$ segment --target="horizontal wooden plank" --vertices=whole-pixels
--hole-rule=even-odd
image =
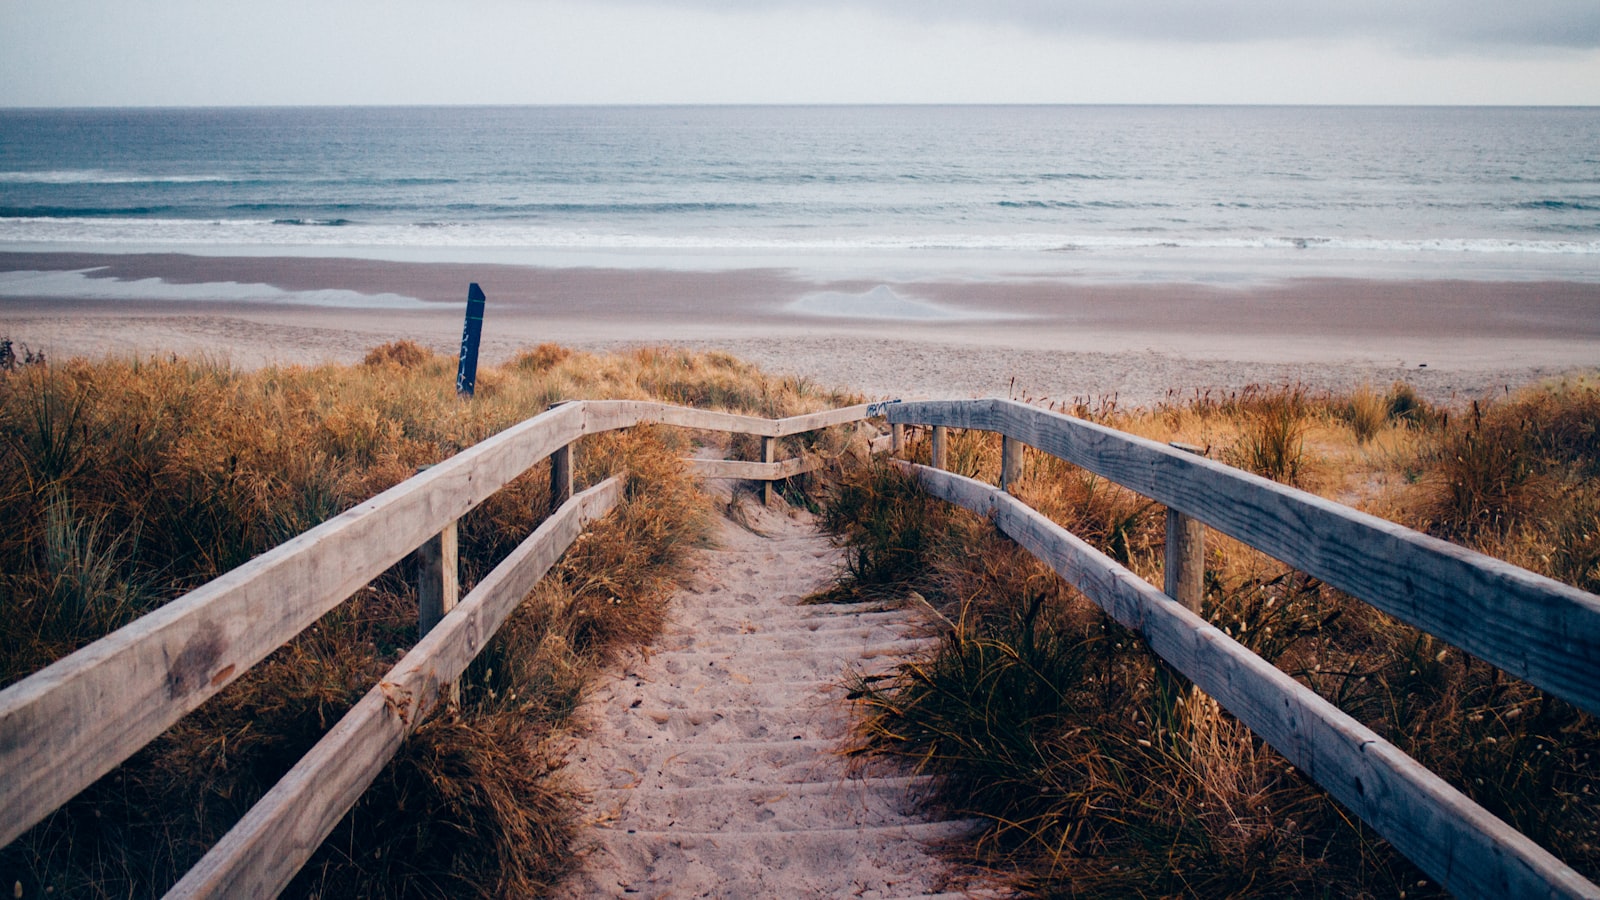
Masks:
[[[436,705],[445,687],[456,680],[515,608],[575,540],[587,524],[610,510],[621,496],[622,480],[616,476],[570,499],[519,546],[421,640],[390,671],[320,742],[288,772],[166,896],[174,898],[277,896],[394,755],[403,740]]]
[[[593,433],[628,427],[638,424],[661,424],[706,430],[750,434],[761,436],[777,436],[778,420],[637,400],[601,400],[582,402],[585,412],[585,431]]]
[[[560,406],[496,435],[274,549],[0,692],[0,810],[0,845],[4,845],[144,745],[345,598],[580,432],[582,405]]]
[[[598,432],[647,423],[663,424],[696,429],[770,437],[780,437],[868,419],[871,403],[774,420],[752,416],[678,406],[650,401],[624,400],[585,401],[587,432]]]
[[[890,422],[994,430],[1099,474],[1228,534],[1589,711],[1600,715],[1600,597],[1445,541],[1210,460],[1089,422],[1008,400],[903,402],[888,408]]]
[[[1141,633],[1149,646],[1368,824],[1438,882],[1457,896],[1600,898],[1600,889],[1364,726],[1129,571],[1027,505],[981,482],[924,466],[910,466],[929,493],[984,516],[1126,626]]]
[[[814,457],[797,457],[772,463],[732,460],[698,459],[687,460],[694,475],[706,479],[731,479],[757,481],[779,480],[821,468],[822,460]]]
[[[859,421],[882,415],[883,403],[865,404],[779,419],[776,431],[776,436],[786,436]]]

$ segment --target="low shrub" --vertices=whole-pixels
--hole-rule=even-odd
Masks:
[[[367,353],[363,360],[362,366],[375,368],[390,365],[404,369],[416,367],[439,356],[411,340],[399,340],[375,347]]]
[[[1364,384],[1351,393],[1340,409],[1341,417],[1347,422],[1358,444],[1366,444],[1394,418],[1391,413],[1391,404],[1373,390],[1370,386]]]
[[[1278,390],[1250,393],[1236,406],[1241,421],[1239,438],[1223,457],[1230,464],[1282,483],[1298,485],[1302,474],[1309,411],[1305,389],[1299,385]]]
[[[875,460],[863,469],[836,473],[822,506],[822,524],[846,550],[845,573],[837,586],[811,599],[815,602],[855,602],[901,598],[917,584],[941,531],[947,526],[948,518],[908,475],[887,461]]]

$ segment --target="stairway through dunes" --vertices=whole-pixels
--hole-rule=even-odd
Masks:
[[[932,853],[931,844],[972,833],[972,821],[931,821],[917,811],[918,779],[851,771],[838,754],[850,720],[843,682],[848,671],[883,672],[928,640],[914,610],[842,605],[801,605],[802,598],[828,585],[838,574],[840,556],[804,513],[745,505],[742,525],[722,517],[714,549],[704,550],[687,585],[674,597],[671,618],[658,645],[623,662],[584,704],[590,729],[571,756],[571,771],[593,799],[580,845],[586,853],[581,869],[556,891],[562,897],[964,897],[954,871]]]

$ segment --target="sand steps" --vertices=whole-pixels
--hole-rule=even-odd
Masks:
[[[612,746],[585,749],[576,762],[594,766],[599,770],[589,784],[594,787],[617,788],[651,788],[662,784],[678,787],[749,784],[761,785],[798,784],[826,779],[834,768],[817,763],[836,747],[835,740],[692,741],[620,742]]]
[[[844,737],[847,723],[830,708],[801,709],[762,707],[735,709],[702,707],[667,708],[641,707],[606,715],[612,735],[628,742],[648,740],[681,741],[694,739],[724,743],[740,739],[763,740],[783,740],[797,734],[812,734],[824,740],[835,740]]]
[[[922,783],[915,779],[902,777],[829,782],[806,781],[792,784],[755,784],[747,782],[667,789],[662,783],[651,789],[614,789],[594,792],[594,804],[599,815],[629,822],[628,834],[674,831],[681,822],[695,821],[698,827],[711,832],[824,831],[841,828],[885,828],[905,825],[908,795]]]
[[[664,640],[657,645],[657,655],[691,648],[705,653],[752,654],[762,655],[776,651],[810,651],[815,650],[818,634],[826,634],[831,642],[857,644],[863,647],[892,642],[912,634],[915,626],[901,622],[872,625],[837,626],[824,628],[820,619],[796,620],[797,627],[790,631],[761,633],[711,632],[696,637],[674,636],[670,641]]]
[[[644,682],[631,687],[623,700],[621,691],[618,700],[628,707],[636,700],[643,706],[656,706],[668,709],[679,709],[697,706],[738,708],[767,706],[789,708],[821,705],[844,698],[845,690],[834,681],[813,676],[803,681],[752,680],[736,673],[713,671],[682,676],[670,682]]]
[[[750,650],[695,650],[657,655],[653,660],[656,667],[670,676],[702,676],[709,679],[724,676],[756,682],[789,681],[794,679],[843,681],[851,669],[871,668],[873,662],[883,662],[879,669],[887,668],[924,643],[905,640],[896,643],[856,644],[852,641],[838,641],[834,633],[828,633],[829,646],[825,648],[779,649],[759,646]],[[808,633],[815,643],[817,633]],[[838,649],[849,653],[835,653]]]
[[[807,897],[905,897],[944,893],[923,889],[931,864],[919,869],[908,864],[905,847],[919,847],[924,841],[958,837],[961,829],[942,823],[924,823],[886,828],[849,828],[794,832],[740,833],[679,831],[629,834],[612,832],[603,837],[600,853],[609,861],[605,873],[590,872],[584,888],[586,896],[803,898]]]
[[[880,672],[928,642],[927,630],[910,611],[846,605],[801,606],[800,599],[834,578],[838,555],[804,518],[759,509],[753,514],[761,535],[724,521],[717,549],[704,553],[691,586],[676,598],[673,618],[657,647],[632,659],[597,689],[584,710],[592,731],[572,754],[572,770],[591,793],[584,868],[557,891],[558,896],[723,897],[955,897],[947,866],[929,854],[928,843],[967,835],[976,825],[966,821],[926,821],[915,804],[924,780],[911,777],[869,777],[850,773],[836,752],[849,726],[843,681],[849,671]]]

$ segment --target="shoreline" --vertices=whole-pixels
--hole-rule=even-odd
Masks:
[[[656,344],[725,350],[768,369],[875,396],[1012,396],[1060,400],[1117,396],[1124,405],[1150,405],[1173,391],[1235,390],[1248,384],[1299,384],[1332,391],[1405,379],[1432,400],[1466,399],[1600,365],[1600,284],[1581,282],[1408,281],[1306,278],[1245,287],[1097,284],[1058,278],[984,280],[822,281],[779,268],[711,272],[662,269],[548,268],[457,263],[408,263],[336,258],[226,257],[162,254],[0,253],[0,272],[97,270],[89,278],[162,279],[165,285],[269,285],[285,293],[342,291],[420,299],[410,307],[352,309],[284,302],[0,296],[0,334],[56,357],[201,353],[242,367],[358,361],[371,346],[404,337],[453,354],[459,340],[466,285],[476,280],[489,295],[482,358],[499,363],[521,348],[549,340],[589,351]],[[815,315],[860,307],[879,317]]]

